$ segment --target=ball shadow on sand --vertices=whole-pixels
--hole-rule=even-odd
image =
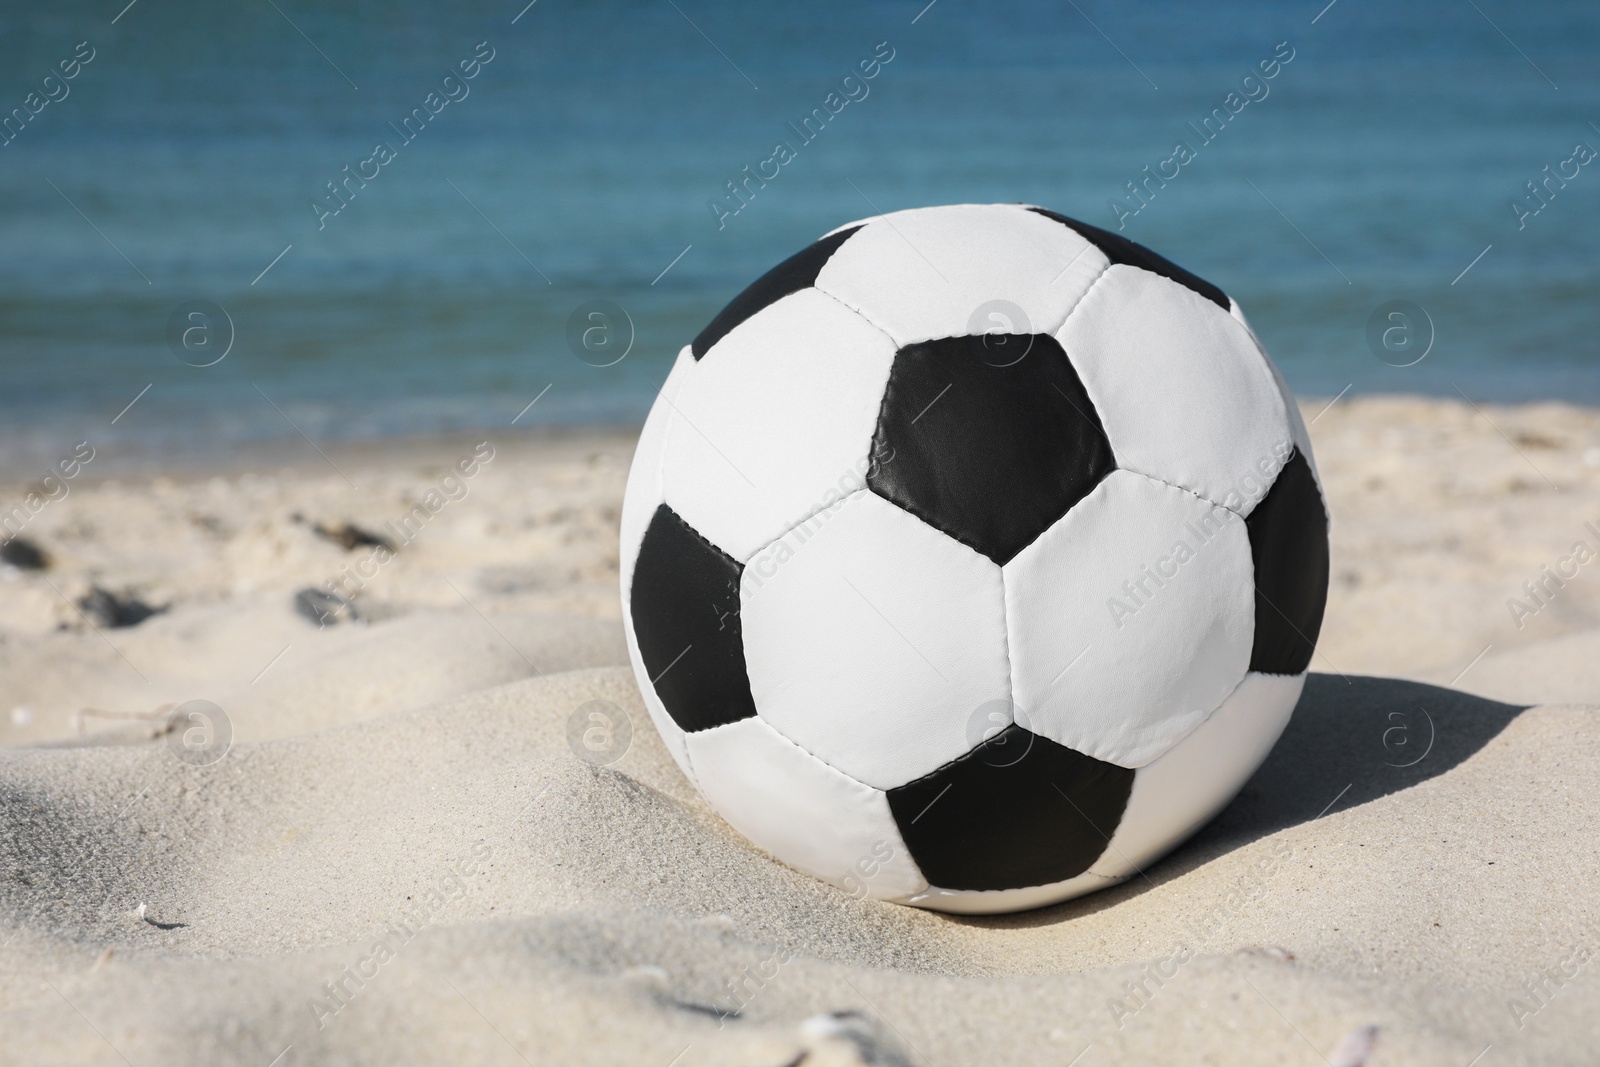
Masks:
[[[1017,928],[1053,924],[1116,905],[1271,834],[1414,786],[1448,772],[1480,750],[1527,707],[1505,704],[1448,688],[1392,678],[1312,674],[1285,732],[1268,757],[1232,802],[1194,837],[1123,885],[1035,911],[1003,916],[949,916],[951,921],[998,928]]]

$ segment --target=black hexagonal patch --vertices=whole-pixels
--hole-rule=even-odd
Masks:
[[[1126,264],[1152,272],[1186,287],[1218,305],[1225,311],[1230,310],[1230,300],[1220,288],[1175,264],[1145,247],[1116,234],[1042,208],[1035,207],[1029,209],[1066,226],[1100,249],[1113,264]]]
[[[939,339],[907,345],[895,355],[874,438],[876,462],[866,479],[871,490],[1003,565],[1053,524],[1115,467],[1113,454],[1094,406],[1060,344],[1049,335],[1011,335],[1000,346],[994,334]]]
[[[785,260],[755,281],[731,301],[701,332],[690,345],[693,356],[697,361],[718,341],[737,326],[771,304],[788,295],[813,286],[822,268],[845,241],[862,227],[858,226],[825,237]]]
[[[1103,854],[1127,804],[1136,772],[1076,752],[1014,724],[930,775],[887,792],[890,807],[909,852],[932,887],[953,890],[1005,890],[1053,884],[1082,874]]]
[[[636,563],[629,595],[634,632],[642,660],[657,694],[674,721],[685,731],[703,730],[754,716],[756,711],[750,689],[742,644],[739,585],[743,567],[702,537],[664,503],[657,510],[645,534]]]
[[[1309,667],[1325,609],[1330,570],[1327,515],[1314,476],[1305,457],[1296,449],[1264,497],[1245,520],[1254,563],[1255,585],[1255,627],[1250,671],[1297,676]]]

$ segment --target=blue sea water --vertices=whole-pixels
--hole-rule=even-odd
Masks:
[[[1270,3],[817,3],[781,5],[674,0],[310,4],[307,0],[248,0],[212,5],[94,0],[0,11],[0,114],[19,109],[0,148],[0,438],[45,453],[79,440],[165,455],[215,453],[304,434],[319,442],[519,425],[638,422],[678,348],[751,278],[834,225],[882,210],[951,202],[1029,201],[1123,232],[1225,288],[1240,301],[1297,392],[1332,396],[1344,389],[1599,402],[1600,162],[1575,162],[1576,145],[1600,150],[1600,8],[1580,2]],[[573,314],[596,300],[624,309],[608,321],[627,358],[577,357],[568,338]],[[892,56],[810,143],[790,130],[875,51]],[[1407,300],[1427,356],[1373,349],[1368,322],[1381,304]],[[795,156],[734,215],[725,184],[770,157],[783,140]],[[1126,187],[1169,159],[1183,140],[1192,156],[1141,205]],[[199,300],[224,310],[196,323],[188,348],[169,342],[169,320]],[[348,168],[376,174],[339,206],[325,188]],[[1230,119],[1209,141],[1197,127],[1217,107]],[[408,140],[401,123],[417,107],[429,118]],[[65,82],[59,63],[93,52]],[[1267,80],[1257,65],[1293,53]],[[1534,199],[1526,185],[1562,171]],[[380,141],[393,158],[369,164]]]

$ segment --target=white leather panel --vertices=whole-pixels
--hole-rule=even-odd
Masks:
[[[1285,405],[1293,440],[1306,459],[1320,490],[1321,484],[1311,446],[1308,428],[1295,398],[1281,372],[1271,358],[1250,325],[1238,303],[1230,298],[1230,315],[1248,331],[1262,360],[1272,375]]]
[[[1247,328],[1216,305],[1183,286],[1138,267],[1111,265],[1056,334],[1096,407],[1119,466],[1181,487],[1245,516],[1263,498],[1295,443],[1282,393]]]
[[[1158,758],[1204,720],[1245,676],[1251,654],[1254,620],[1254,571],[1245,523],[1236,515],[1183,490],[1128,471],[1113,471],[1102,483],[1004,568],[1014,699],[1034,731],[1078,751],[1124,767],[1138,768]]]
[[[1022,911],[1051,905],[1115,885],[1124,880],[1124,876],[1102,876],[1089,871],[1067,880],[1049,885],[1005,890],[949,890],[932,887],[912,896],[894,902],[957,914],[987,914]]]
[[[1094,873],[1110,876],[1125,876],[1147,867],[1201,828],[1227,805],[1262,763],[1286,727],[1304,686],[1305,675],[1287,676],[1250,673],[1209,718],[1163,756],[1137,771],[1128,805],[1106,851],[1090,869]]]
[[[855,781],[800,749],[757,717],[690,734],[687,741],[703,795],[731,826],[753,843],[789,865],[859,895],[891,900],[920,892],[927,884],[904,845],[883,792]]]
[[[667,501],[699,533],[741,563],[839,494],[841,486],[863,486],[872,439],[895,348],[887,338],[859,316],[824,294],[808,289],[787,296],[734,328],[698,363],[673,401],[676,420],[665,452],[664,487]]]
[[[971,737],[973,715],[983,705],[1009,695],[1001,571],[993,562],[869,491],[858,493],[789,540],[793,549],[775,562],[759,585],[748,575],[741,589],[741,613],[748,675],[758,713],[784,735],[853,778],[882,790],[905,784],[964,754],[982,737],[983,721]]]
[[[831,257],[818,276],[816,286],[858,310],[889,333],[899,345],[935,338],[985,333],[1054,333],[1108,262],[1103,252],[1065,226],[1018,205],[1000,204],[912,209],[872,218]]]

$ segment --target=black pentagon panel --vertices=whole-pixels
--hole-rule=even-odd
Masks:
[[[691,351],[697,361],[718,341],[737,326],[766,307],[791,294],[814,285],[822,268],[843,243],[862,227],[857,226],[823,238],[787,259],[760,277],[737,296],[708,324],[692,342]]]
[[[1330,570],[1327,515],[1313,474],[1305,457],[1296,448],[1269,491],[1246,519],[1255,573],[1255,626],[1250,671],[1297,676],[1309,667],[1325,609]]]
[[[1003,565],[1047,529],[1115,468],[1115,461],[1097,413],[1068,357],[1056,340],[1048,335],[1007,335],[1002,346],[994,334],[921,341],[899,349],[892,366],[875,434],[873,455],[882,457],[866,475],[872,491]]]
[[[665,503],[657,510],[643,538],[629,593],[634,632],[642,659],[657,694],[673,719],[683,731],[698,731],[755,716],[742,645],[739,587],[743,566],[703,538]]]
[[[1148,249],[1117,234],[1070,218],[1042,208],[1035,207],[1030,210],[1063,224],[1099,248],[1113,264],[1124,264],[1138,267],[1177,282],[1216,304],[1226,311],[1230,310],[1230,300],[1221,289]]]
[[[892,813],[912,857],[932,886],[953,890],[1006,890],[1053,884],[1082,874],[1102,855],[1125,809],[1136,772],[1076,752],[1013,724],[932,774],[887,792]]]

